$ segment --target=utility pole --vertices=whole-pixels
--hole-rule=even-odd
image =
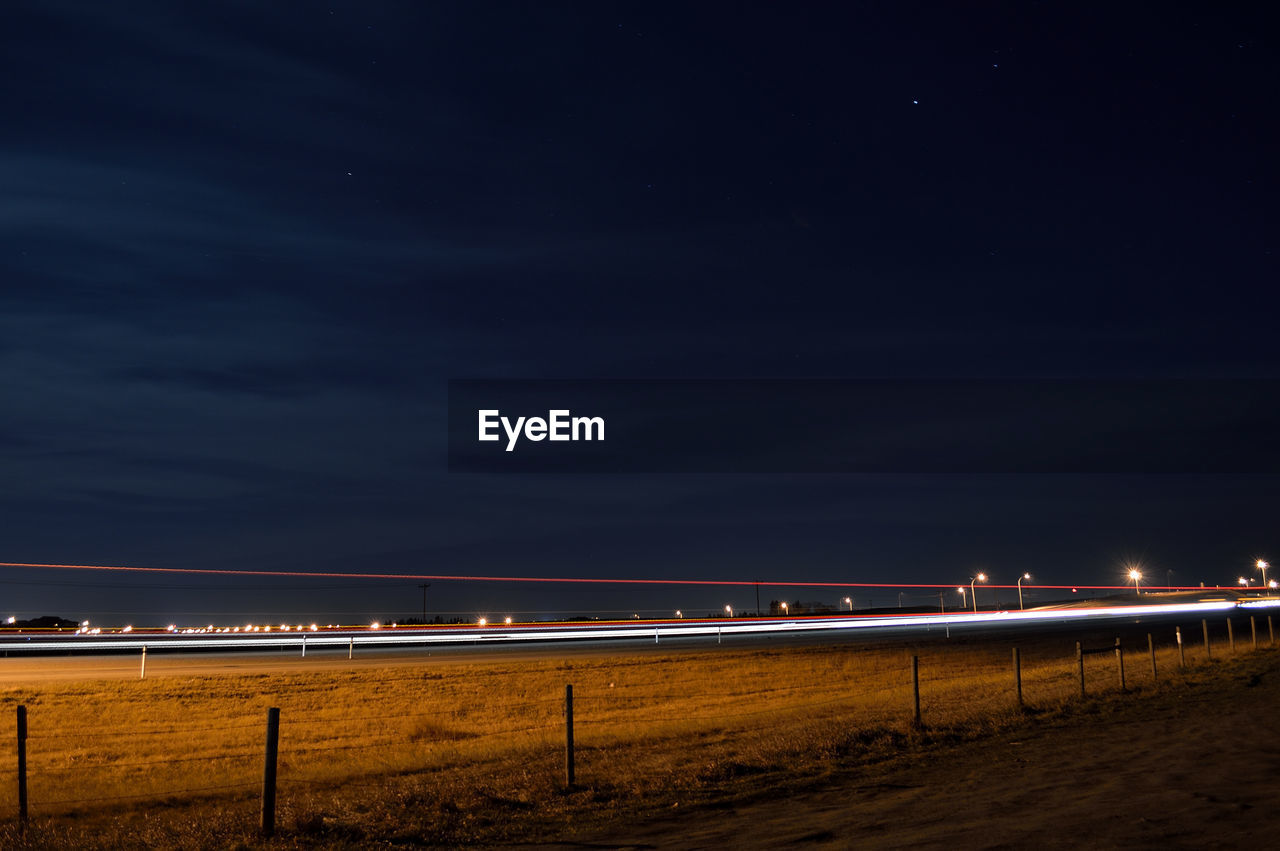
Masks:
[[[756,609],[756,614],[758,618],[761,614],[760,607],[759,584],[758,579],[755,583]]]
[[[422,613],[422,622],[424,626],[427,624],[427,590],[430,586],[430,583],[424,583],[417,586],[422,589],[423,594]]]

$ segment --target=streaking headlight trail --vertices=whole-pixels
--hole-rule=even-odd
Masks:
[[[392,629],[379,625],[361,628],[337,628],[305,632],[248,632],[189,635],[167,631],[144,637],[135,632],[112,635],[78,633],[54,638],[48,635],[15,633],[0,638],[0,650],[33,652],[50,651],[135,651],[143,649],[237,650],[338,647],[351,648],[493,644],[509,645],[538,642],[606,641],[682,639],[713,637],[847,633],[863,630],[904,630],[980,626],[1013,626],[1052,622],[1100,622],[1183,614],[1199,618],[1236,609],[1280,607],[1280,597],[1251,600],[1218,600],[1156,604],[900,616],[836,616],[793,618],[691,619],[652,621],[503,625],[478,624],[469,626],[423,628],[403,627]]]

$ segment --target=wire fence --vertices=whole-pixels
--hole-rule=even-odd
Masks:
[[[353,698],[324,701],[312,694],[290,702],[278,694],[277,723],[264,726],[261,713],[241,710],[218,716],[178,707],[171,718],[139,721],[135,713],[86,707],[87,723],[68,723],[67,712],[46,711],[39,698],[17,707],[17,732],[0,742],[0,806],[21,823],[123,801],[189,801],[204,796],[263,799],[263,832],[268,834],[267,801],[274,812],[277,782],[288,790],[309,787],[377,787],[407,773],[451,771],[523,761],[549,771],[563,753],[567,786],[599,771],[662,774],[677,755],[685,762],[722,757],[727,742],[738,755],[837,739],[853,731],[931,726],[964,729],[999,715],[1099,695],[1142,689],[1221,656],[1274,644],[1274,628],[1269,615],[1260,629],[1256,616],[1240,632],[1226,619],[1227,644],[1211,639],[1208,621],[1130,637],[1128,643],[1045,638],[1022,648],[1006,644],[932,646],[908,655],[901,647],[855,648],[815,656],[804,665],[789,664],[779,652],[756,654],[746,675],[741,656],[701,659],[698,675],[666,679],[663,665],[582,665],[539,673],[543,697],[529,697],[533,685],[517,683],[513,698],[471,682],[461,673],[445,688],[437,678],[400,678],[438,688],[402,694],[364,689],[377,675],[362,680]],[[560,694],[555,679],[571,686]]]

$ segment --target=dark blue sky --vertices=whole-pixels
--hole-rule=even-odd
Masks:
[[[1257,4],[1143,7],[1120,4],[561,4],[18,2],[6,6],[0,38],[0,223],[0,560],[209,568],[954,583],[981,567],[1008,581],[1027,568],[1048,582],[1112,582],[1123,559],[1144,558],[1160,578],[1228,583],[1258,555],[1277,552],[1275,476],[470,476],[445,473],[445,389],[448,378],[795,377],[1280,377],[1274,329],[1278,51]],[[175,621],[252,612],[362,618],[418,611],[413,584],[149,578],[4,569],[0,608],[16,613]],[[432,611],[553,611],[563,598],[510,586],[433,583]],[[592,609],[720,606],[723,591],[615,592],[573,601]]]

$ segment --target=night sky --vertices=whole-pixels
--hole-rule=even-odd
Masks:
[[[1139,559],[1153,582],[1232,584],[1259,557],[1279,556],[1280,476],[1269,474],[483,475],[446,472],[446,381],[464,378],[1280,378],[1276,283],[1277,46],[1262,4],[897,3],[795,4],[70,2],[15,0],[0,19],[0,561],[237,570],[959,584],[981,568],[1003,583],[1028,569],[1043,583],[1122,583],[1121,565]],[[296,616],[351,622],[421,613],[415,581],[118,574],[0,567],[0,613],[162,624]],[[430,614],[666,613],[755,606],[751,589],[550,587],[433,581]],[[763,596],[834,601],[836,592],[765,589]]]

